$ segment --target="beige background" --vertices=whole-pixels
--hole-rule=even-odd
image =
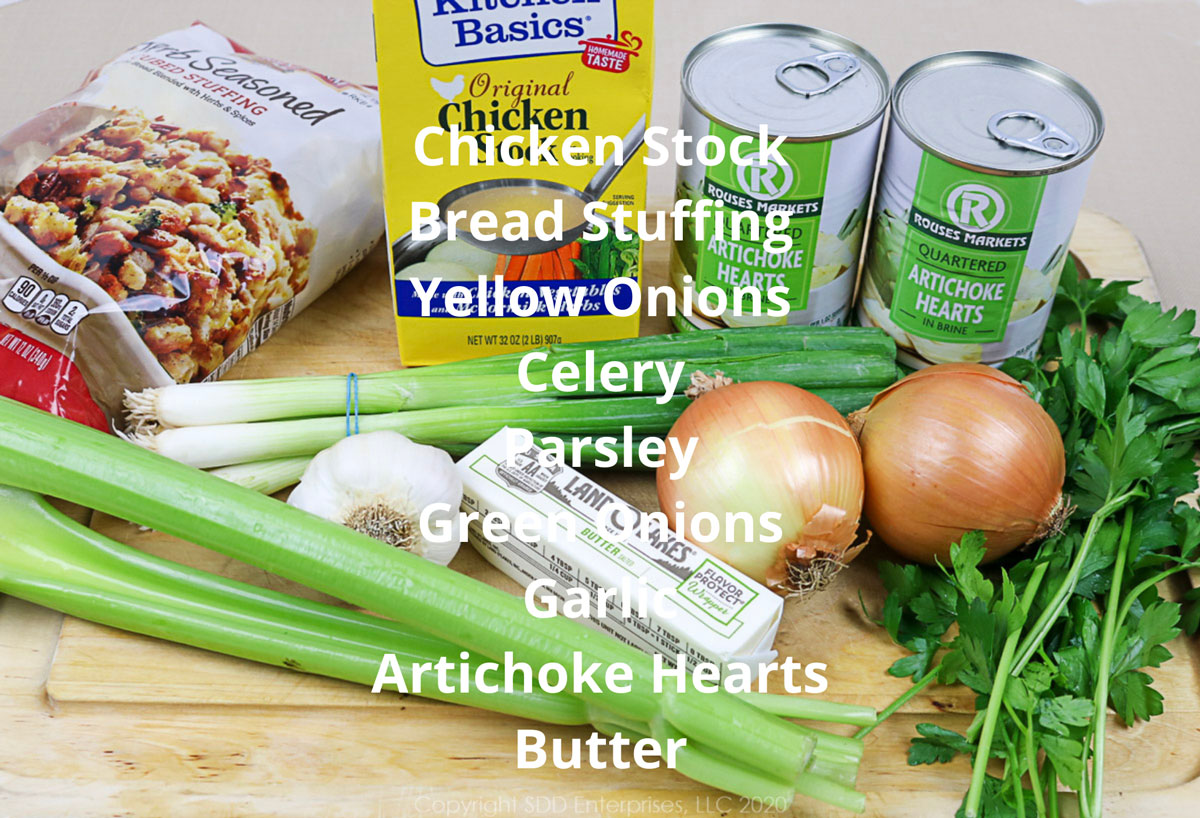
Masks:
[[[1094,92],[1106,112],[1109,127],[1094,168],[1086,204],[1128,224],[1142,240],[1166,303],[1200,307],[1200,273],[1195,246],[1200,227],[1194,210],[1200,205],[1200,139],[1200,3],[1195,0],[969,0],[658,0],[655,124],[677,125],[679,67],[689,47],[706,34],[736,24],[768,20],[801,22],[837,31],[863,44],[878,56],[893,78],[915,60],[940,51],[969,48],[1006,50],[1045,60],[1071,73]],[[0,132],[7,129],[74,88],[90,69],[132,44],[199,19],[257,51],[351,80],[371,81],[375,74],[369,0],[207,0],[203,3],[164,0],[21,0],[9,6],[0,1]],[[659,167],[651,171],[651,197],[661,200],[671,195],[673,170]]]

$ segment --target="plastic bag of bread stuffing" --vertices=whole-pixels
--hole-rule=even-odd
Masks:
[[[0,393],[96,426],[97,408],[117,422],[124,390],[217,378],[316,298],[364,256],[382,233],[379,124],[376,91],[253,54],[199,23],[137,45],[92,74],[77,92],[0,137],[0,367],[21,375],[0,379]]]

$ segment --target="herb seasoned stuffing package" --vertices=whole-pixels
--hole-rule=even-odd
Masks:
[[[90,415],[79,409],[81,399],[115,417],[124,390],[217,378],[318,296],[364,256],[383,231],[376,92],[254,54],[200,24],[137,45],[94,73],[78,91],[0,138],[0,326],[5,329],[2,351],[32,365],[37,406],[77,419]],[[57,399],[63,382],[77,393],[81,378],[91,398]]]

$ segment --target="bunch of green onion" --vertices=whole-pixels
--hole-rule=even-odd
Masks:
[[[524,352],[358,377],[355,399],[358,431],[390,430],[461,456],[505,426],[525,428],[540,436],[621,436],[628,426],[636,438],[665,435],[689,401],[682,393],[689,383],[685,375],[670,401],[659,403],[665,387],[656,376],[647,378],[640,393],[616,397],[558,391],[550,379],[554,367],[567,362],[582,368],[589,351],[598,369],[607,363],[684,362],[684,374],[721,372],[735,381],[778,381],[809,389],[845,414],[863,407],[898,375],[893,341],[875,328],[781,326],[670,334],[623,340],[558,345],[542,348],[547,358],[528,367],[528,378],[548,391],[530,394],[521,383],[517,371]],[[298,481],[310,457],[346,435],[347,379],[340,375],[173,385],[126,395],[126,407],[134,442],[194,467],[218,469],[219,476],[268,493]],[[587,464],[595,453],[586,449],[579,456]]]
[[[566,618],[536,619],[527,612],[521,599],[331,522],[73,422],[0,397],[0,484],[14,488],[0,490],[0,590],[91,620],[229,654],[361,682],[373,676],[384,653],[395,653],[401,663],[467,651],[473,656],[502,661],[506,652],[537,670],[550,663],[570,667],[572,651],[579,651],[585,665],[626,665],[634,676],[631,693],[585,690],[577,696],[531,693],[445,696],[453,701],[560,724],[592,724],[597,730],[658,739],[688,738],[676,770],[698,781],[765,803],[788,804],[798,792],[849,810],[863,811],[865,798],[854,789],[862,741],[794,724],[768,712],[854,724],[873,722],[871,711],[769,696],[745,700],[727,693],[655,692],[650,656]],[[111,541],[65,518],[32,493],[56,496],[194,542],[384,616],[386,620],[237,583],[155,558]]]

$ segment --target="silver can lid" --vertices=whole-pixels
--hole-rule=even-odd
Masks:
[[[1103,115],[1094,97],[1072,77],[1039,61],[1004,53],[975,51],[945,53],[922,61],[907,69],[897,82],[892,98],[892,115],[898,126],[923,148],[951,162],[976,170],[1007,175],[1041,175],[1066,169],[1085,161],[1096,150],[1104,131]]]
[[[854,132],[879,119],[887,104],[889,85],[887,75],[877,60],[866,50],[840,35],[801,25],[778,23],[742,26],[711,35],[693,48],[684,62],[682,81],[684,94],[705,116],[734,130],[755,133],[765,124],[772,136],[784,136],[797,141],[825,140]]]

